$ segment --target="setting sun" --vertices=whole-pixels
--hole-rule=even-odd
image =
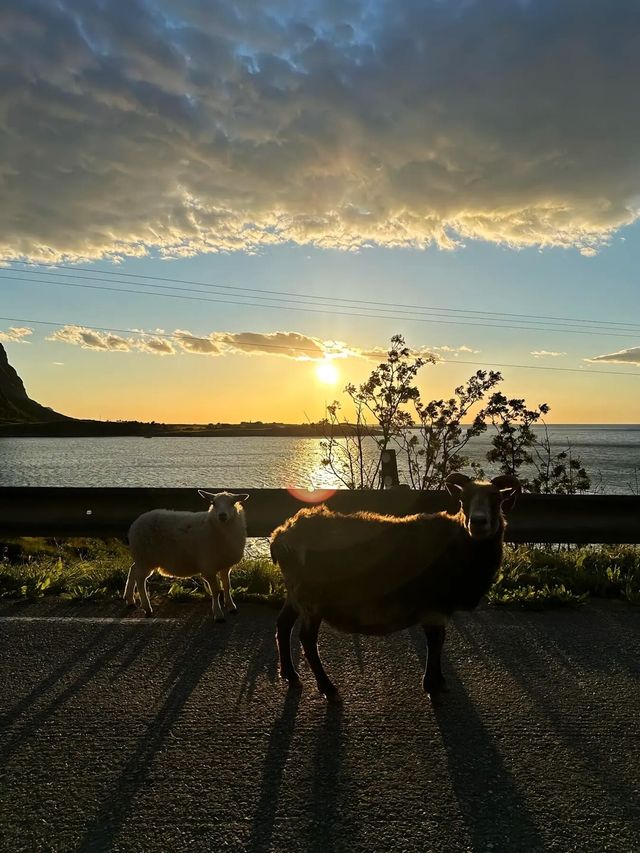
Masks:
[[[316,375],[319,381],[325,384],[334,385],[339,381],[339,371],[333,363],[332,361],[323,361],[318,364],[316,368]]]

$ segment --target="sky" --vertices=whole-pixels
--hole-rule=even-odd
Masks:
[[[393,2],[260,0],[241,2],[142,0],[7,0],[0,9],[0,339],[34,399],[75,417],[205,423],[250,420],[301,422],[318,419],[346,382],[363,382],[397,332],[414,352],[435,357],[419,374],[424,399],[445,397],[476,369],[501,368],[506,394],[551,404],[551,423],[639,423],[640,415],[640,116],[640,6],[634,2],[523,0],[397,0]]]

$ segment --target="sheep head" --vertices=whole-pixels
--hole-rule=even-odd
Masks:
[[[484,540],[492,537],[499,531],[502,521],[502,511],[508,511],[514,506],[518,496],[522,490],[518,479],[511,475],[499,475],[489,482],[473,480],[462,473],[452,473],[446,478],[445,485],[448,492],[460,501],[465,520],[465,527],[471,537],[476,540]]]
[[[225,524],[234,519],[238,512],[237,503],[241,504],[249,498],[249,494],[236,494],[228,492],[213,493],[202,490],[198,490],[199,495],[210,503],[209,512],[215,514],[215,518],[221,523]]]

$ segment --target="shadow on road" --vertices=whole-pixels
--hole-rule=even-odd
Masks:
[[[498,748],[461,683],[456,678],[447,697],[446,706],[432,709],[443,740],[451,783],[472,842],[472,849],[483,850],[493,848],[517,850],[544,850],[544,840],[511,773],[506,768]]]
[[[0,716],[0,731],[11,725],[24,711],[28,709],[43,696],[57,686],[62,678],[81,661],[85,660],[91,649],[102,643],[107,634],[113,633],[113,625],[107,625],[87,642],[78,648],[73,650],[69,655],[44,678],[40,681],[19,701]]]
[[[457,675],[451,663],[448,659],[443,666],[449,689],[441,707],[427,706],[427,714],[434,716],[441,735],[448,767],[450,781],[468,832],[473,850],[502,849],[535,851],[545,849],[544,840],[511,773],[505,766],[498,747]],[[411,629],[410,634],[422,667],[426,661],[426,643],[421,629]],[[423,759],[428,766],[432,759],[430,754],[424,754]]]
[[[342,709],[340,705],[327,703],[324,720],[315,733],[315,746],[312,764],[308,805],[310,820],[307,826],[307,839],[305,849],[310,853],[336,850],[337,839],[335,834],[338,823],[338,808],[340,797],[339,773],[342,759],[343,738],[342,733]],[[302,691],[295,689],[288,689],[281,715],[273,726],[267,747],[262,778],[260,797],[254,814],[251,836],[246,848],[247,853],[264,853],[273,849],[274,827],[279,804],[284,772],[289,756]],[[282,808],[286,814],[286,802]]]
[[[129,647],[129,657],[135,658],[149,641],[151,627],[132,641],[129,635],[123,635],[90,663],[74,680],[40,710],[31,716],[23,726],[0,747],[0,761],[4,762],[23,746],[63,705],[85,688],[124,647]],[[97,634],[90,642],[85,644],[66,659],[0,719],[0,731],[2,731],[25,712],[41,697],[55,688],[68,672],[81,660],[85,660],[90,649],[100,643],[110,634],[116,634],[116,626],[110,624]]]
[[[360,636],[356,634],[351,635],[351,636],[355,658],[361,675],[365,673],[365,668],[364,657],[362,647],[362,641]]]
[[[279,718],[275,721],[268,741],[262,775],[260,796],[254,814],[251,833],[246,849],[248,853],[264,853],[271,850],[274,826],[284,771],[288,757],[295,726],[296,717],[301,696],[301,689],[287,689],[283,709]]]
[[[265,675],[274,687],[277,686],[278,678],[277,654],[274,632],[263,633],[256,646],[253,640],[251,649],[247,656],[248,660],[247,670],[239,689],[236,704],[236,710],[240,707],[242,703],[253,698],[259,678]]]
[[[478,626],[478,639],[523,693],[529,697],[557,741],[564,744],[571,754],[577,772],[590,775],[600,790],[599,796],[607,800],[607,815],[615,823],[616,815],[626,818],[640,831],[640,803],[638,799],[637,783],[633,784],[623,776],[626,756],[622,748],[617,755],[602,743],[599,737],[583,727],[581,720],[582,709],[594,700],[593,685],[588,681],[583,681],[585,670],[576,666],[573,656],[568,655],[560,637],[556,636],[553,640],[540,633],[540,629],[519,632],[511,637],[508,647],[490,631]],[[619,653],[616,643],[605,649],[602,643],[594,647],[584,642],[583,651],[586,666],[592,667],[591,659],[595,656],[600,658],[599,664],[603,671],[609,673],[615,671]],[[609,724],[625,726],[625,720],[611,719]],[[469,642],[470,638],[467,632],[464,639]]]
[[[311,820],[306,850],[320,853],[337,850],[336,841],[340,840],[342,850],[344,840],[340,834],[340,839],[336,838],[336,830],[339,825],[338,808],[341,796],[340,775],[343,746],[342,719],[342,706],[328,703],[324,721],[317,734],[313,766],[313,778],[310,802]]]
[[[138,793],[148,782],[156,755],[163,745],[194,689],[213,660],[224,651],[233,632],[233,624],[225,631],[211,632],[210,619],[192,620],[190,627],[183,626],[183,644],[167,679],[172,682],[168,695],[125,765],[120,774],[102,800],[102,807],[86,831],[77,848],[81,853],[95,853],[111,849]]]

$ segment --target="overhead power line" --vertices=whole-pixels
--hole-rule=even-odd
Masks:
[[[49,326],[59,328],[69,326],[99,332],[108,332],[116,334],[137,335],[143,337],[168,339],[178,342],[188,340],[200,342],[218,343],[207,336],[185,335],[179,335],[168,333],[143,331],[77,323],[47,321],[28,318],[21,318],[0,316],[0,321],[18,323]],[[495,363],[456,359],[443,359],[439,358],[435,364],[443,363],[453,365],[463,364],[478,367],[491,367],[577,373],[584,375],[640,376],[640,372],[634,371],[626,372],[587,368],[573,368],[544,365],[528,365],[512,363]],[[318,357],[318,350],[296,346],[261,343],[259,349],[290,350],[308,353]],[[249,353],[256,345],[219,341],[223,345],[232,346],[240,350],[244,347]],[[327,351],[326,355],[332,355],[331,351]]]
[[[123,278],[131,278],[143,280],[167,282],[178,285],[195,285],[200,287],[252,293],[257,293],[305,299],[312,299],[334,303],[351,303],[362,306],[381,306],[385,308],[403,308],[426,311],[439,311],[457,314],[471,314],[482,315],[486,318],[491,317],[500,317],[580,323],[629,327],[640,329],[640,324],[618,321],[545,315],[526,314],[469,309],[462,309],[414,304],[397,303],[330,296],[309,295],[279,290],[213,283],[144,274],[138,274],[114,270],[94,269],[61,264],[50,265],[37,264],[47,268],[43,270],[23,269],[18,271],[46,275],[51,268],[88,273],[93,277],[97,274]]]
[[[242,291],[277,294],[282,292],[176,280],[175,285],[153,284],[142,283],[142,287],[153,288],[153,290],[140,290],[140,285],[131,291],[122,287],[116,288],[123,292],[146,293],[154,294],[158,291],[177,291],[173,296],[189,293],[203,294],[209,292],[198,288],[218,288],[241,292],[229,294],[239,298],[257,300],[285,305],[289,303],[305,306],[314,305],[324,307],[335,304],[331,297],[301,294],[292,294],[286,297],[276,296],[245,296]],[[429,317],[460,317],[473,320],[485,320],[498,321],[507,328],[501,317],[522,317],[517,323],[534,324],[532,328],[539,330],[541,326],[539,319],[535,319],[535,315],[510,315],[499,312],[482,312],[474,310],[424,307],[398,304],[393,307],[399,315],[410,315],[404,319],[415,319],[416,309]],[[606,330],[610,324],[613,333],[618,332],[640,333],[640,324],[570,319],[558,320],[553,323],[556,329],[560,323],[560,330],[567,330],[574,326],[581,330],[601,329]],[[97,282],[122,285],[135,284],[131,282],[101,278],[95,275],[82,275],[34,270],[9,270],[24,275],[35,275],[57,277],[90,283]],[[363,300],[336,298],[341,304],[339,308],[358,308],[365,305],[368,312],[379,312],[371,316],[378,316],[387,309],[366,306],[391,305],[391,303],[380,303]],[[27,279],[14,277],[4,274],[6,278],[18,281],[27,281]],[[54,286],[58,284],[65,286],[60,282],[48,282]],[[178,285],[195,284],[197,288]],[[255,303],[237,303],[251,306]],[[519,326],[515,328],[527,328],[530,326]]]
[[[640,334],[640,330],[632,329],[623,334],[621,330],[613,331],[597,331],[590,328],[566,328],[549,326],[518,325],[507,323],[486,323],[457,319],[441,319],[434,316],[426,317],[408,313],[401,317],[402,312],[395,314],[374,314],[357,311],[345,311],[327,307],[309,307],[302,305],[289,305],[282,300],[283,304],[273,304],[189,295],[182,293],[169,293],[152,290],[141,290],[137,288],[113,287],[102,284],[98,285],[91,284],[86,281],[61,281],[35,280],[8,275],[0,268],[0,274],[2,278],[32,285],[47,285],[130,294],[218,304],[225,304],[268,309],[282,311],[293,311],[316,314],[373,319],[384,319],[404,322],[408,321],[436,325],[448,325],[558,333],[608,337],[621,337],[627,339],[631,336]],[[271,301],[277,301],[274,296]]]

